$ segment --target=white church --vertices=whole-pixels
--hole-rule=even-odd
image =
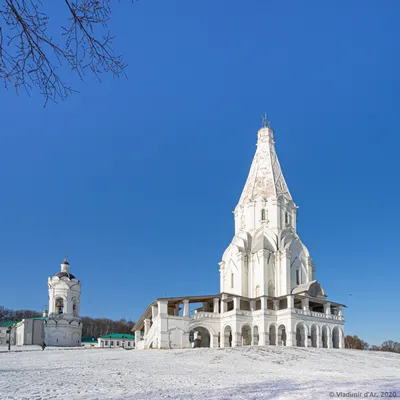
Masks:
[[[49,306],[49,310],[44,310],[43,317],[24,319],[15,326],[16,345],[42,345],[44,342],[47,346],[66,347],[70,347],[81,346],[82,324],[79,316],[80,308],[81,283],[75,276],[70,273],[70,265],[66,257],[61,266],[61,271],[48,278]]]
[[[234,211],[235,234],[220,263],[220,293],[215,295],[158,298],[149,305],[134,327],[136,349],[167,349],[195,347],[211,347],[262,346],[266,345],[335,348],[344,348],[344,318],[341,311],[344,305],[328,300],[323,288],[315,278],[315,267],[308,251],[296,232],[296,217],[297,209],[284,178],[275,150],[274,133],[265,118],[263,126],[258,132],[257,148],[244,189]],[[200,307],[189,314],[189,303],[200,303]]]

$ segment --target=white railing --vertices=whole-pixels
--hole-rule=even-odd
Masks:
[[[327,314],[313,311],[297,309],[295,307],[295,313],[301,315],[310,316],[320,318],[329,319],[333,320],[342,321],[344,317],[333,314]]]
[[[219,318],[219,314],[218,314],[211,312],[205,312],[201,311],[191,315],[190,314],[190,318],[194,320],[200,319],[203,318]]]
[[[153,323],[148,332],[145,336],[145,348],[149,348],[150,345],[154,339],[155,334],[157,329],[157,322],[153,322]]]

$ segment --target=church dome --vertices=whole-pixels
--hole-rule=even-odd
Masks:
[[[67,272],[60,272],[55,275],[55,276],[59,277],[57,278],[68,277],[70,279],[78,279],[75,276]]]

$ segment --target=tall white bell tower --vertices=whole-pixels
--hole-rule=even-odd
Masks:
[[[82,325],[79,317],[80,309],[81,282],[75,276],[70,273],[70,265],[66,256],[61,265],[61,271],[48,279],[49,301],[49,308],[48,317],[45,323],[45,343],[49,346],[81,346]]]

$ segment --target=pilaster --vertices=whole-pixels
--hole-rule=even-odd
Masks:
[[[184,301],[183,299],[183,315],[184,317],[188,317],[189,315],[189,300],[185,299]]]

